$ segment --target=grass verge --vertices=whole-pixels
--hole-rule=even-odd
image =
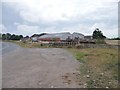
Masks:
[[[80,70],[81,74],[79,76],[80,81],[84,82],[83,86],[85,84],[87,88],[117,88],[118,84],[118,51],[113,49],[98,48],[76,49],[71,48],[71,49],[68,50],[71,51],[74,55],[78,61],[82,63],[80,66]]]

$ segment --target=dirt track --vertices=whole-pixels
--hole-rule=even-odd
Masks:
[[[10,52],[3,55],[2,58],[2,71],[3,69],[2,76],[2,87],[5,88],[78,88],[82,86],[78,85],[77,80],[75,73],[78,73],[79,66],[79,62],[66,50],[57,48],[49,48],[41,49],[37,48],[32,49],[24,48],[17,47],[16,50]],[[8,42],[7,44],[9,44]]]

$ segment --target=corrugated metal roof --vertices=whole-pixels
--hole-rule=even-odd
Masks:
[[[44,35],[39,37],[39,39],[42,38],[60,38],[62,40],[66,40],[66,38],[70,37],[71,39],[75,37],[78,37],[83,38],[85,36],[83,34],[79,33],[74,33],[72,34],[68,32],[64,32],[66,33],[57,33]]]

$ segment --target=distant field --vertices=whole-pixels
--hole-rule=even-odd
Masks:
[[[82,65],[80,65],[80,70],[81,74],[79,75],[77,75],[80,81],[81,82],[85,84],[88,88],[116,88],[118,84],[118,51],[113,49],[107,49],[103,48],[105,49],[100,48],[98,49],[99,48],[96,48],[92,49],[69,49],[69,51],[71,51],[78,61],[81,62]]]
[[[120,40],[105,40],[106,43],[110,45],[120,45]]]

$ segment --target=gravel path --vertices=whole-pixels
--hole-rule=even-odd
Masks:
[[[79,63],[67,50],[56,48],[47,48],[43,49],[35,48],[28,49],[30,48],[23,48],[19,47],[14,50],[8,53],[2,55],[2,87],[5,88],[79,88],[82,86],[78,85],[78,84],[76,76],[77,73],[79,73],[78,71],[79,67]],[[9,44],[8,42],[7,44]]]

